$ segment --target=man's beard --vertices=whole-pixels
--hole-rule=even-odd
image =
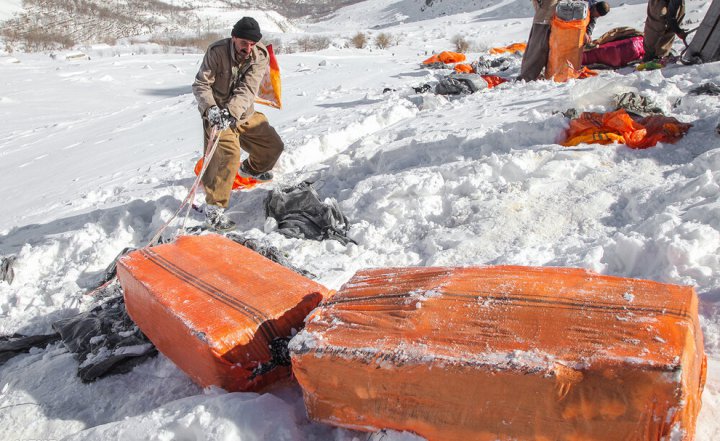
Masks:
[[[239,54],[240,58],[244,60],[245,59],[248,57],[249,53],[247,50],[243,49],[239,51],[238,52],[238,56]]]

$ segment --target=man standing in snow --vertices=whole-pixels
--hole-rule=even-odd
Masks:
[[[238,169],[241,176],[264,182],[272,179],[271,170],[283,151],[284,145],[274,128],[270,126],[265,115],[254,110],[254,101],[269,64],[269,54],[267,48],[259,42],[262,36],[258,22],[250,17],[244,17],[232,28],[231,37],[213,43],[208,48],[192,87],[203,120],[205,148],[208,149],[208,140],[213,127],[219,130],[219,141],[202,180],[206,195],[206,224],[212,228],[224,231],[233,229],[235,225],[224,213],[229,201],[233,182]],[[249,153],[249,158],[240,163],[241,149]]]
[[[588,2],[590,19],[588,24],[586,28],[585,39],[585,44],[591,43],[592,39],[592,34],[595,27],[596,23],[598,17],[605,16],[609,12],[610,8],[609,4],[605,1],[589,0],[585,0]]]
[[[644,29],[644,46],[645,54],[642,61],[651,61],[669,55],[676,34],[684,42],[687,36],[687,31],[681,28],[680,25],[684,18],[685,12],[684,0],[649,0],[647,8],[647,17]]]
[[[547,64],[550,51],[549,43],[552,20],[559,0],[531,0],[536,12],[525,52],[522,61],[518,80],[533,81],[538,79]],[[609,10],[609,5],[605,1],[587,0],[588,6],[588,12],[590,16],[590,21],[586,29],[585,43],[589,42],[598,17],[606,15]]]
[[[522,59],[520,73],[517,80],[533,81],[537,80],[540,76],[547,63],[549,54],[549,40],[552,18],[553,18],[558,0],[531,0],[535,11],[533,22],[525,51]]]

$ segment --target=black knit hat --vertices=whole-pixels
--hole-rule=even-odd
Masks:
[[[258,22],[252,17],[242,17],[234,26],[231,33],[232,37],[240,38],[257,42],[262,38],[262,36]]]
[[[596,3],[595,8],[599,16],[605,16],[609,11],[610,7],[608,3],[604,1],[603,1]]]

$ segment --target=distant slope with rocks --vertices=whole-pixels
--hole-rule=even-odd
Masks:
[[[0,11],[0,39],[6,52],[18,51],[38,51],[72,47],[78,44],[114,43],[120,38],[157,35],[166,37],[173,34],[198,35],[213,33],[225,33],[236,19],[243,15],[254,15],[265,32],[293,32],[297,30],[289,18],[307,17],[313,19],[330,13],[341,7],[359,2],[359,0],[292,0],[221,0],[209,1],[187,0],[116,0],[112,1],[96,0],[25,0]]]

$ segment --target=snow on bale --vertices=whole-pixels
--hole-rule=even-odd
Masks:
[[[289,343],[294,374],[301,384],[309,414],[315,420],[358,430],[390,429],[414,432],[430,440],[637,440],[693,440],[707,365],[698,318],[698,299],[692,287],[600,275],[581,269],[500,266],[492,267],[377,269],[358,272],[339,292],[308,316],[306,328]]]
[[[156,347],[201,386],[215,385],[230,391],[258,390],[290,375],[289,363],[279,359],[282,343],[300,329],[307,314],[317,306],[327,292],[326,288],[222,236],[213,235],[181,237],[174,243],[139,250],[121,258],[118,264],[118,276],[122,285],[129,315]]]

